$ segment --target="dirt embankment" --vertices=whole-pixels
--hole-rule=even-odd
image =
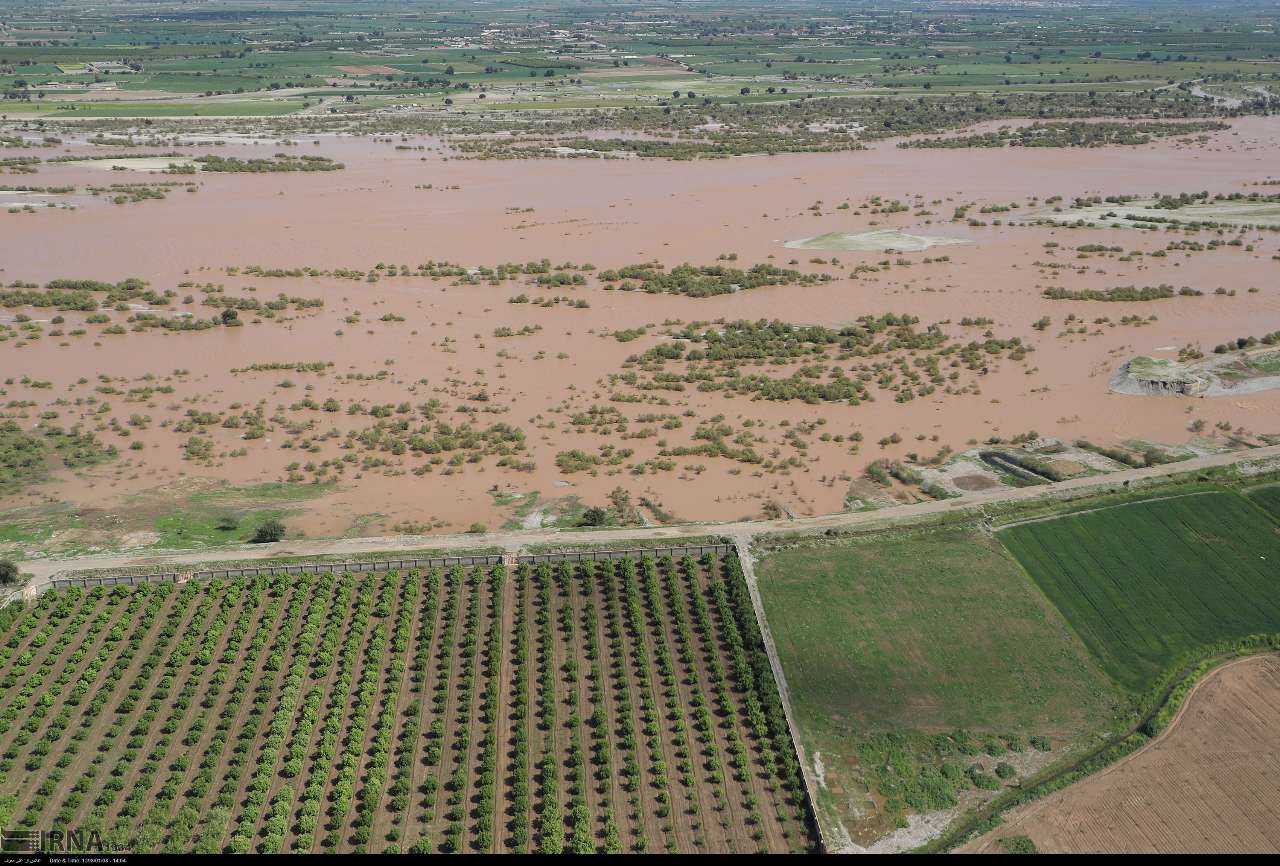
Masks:
[[[1280,655],[1244,658],[1219,667],[1194,688],[1177,717],[1162,736],[1105,771],[1010,813],[1003,825],[960,849],[964,853],[1002,852],[1004,838],[1027,835],[1042,853],[1196,853],[1200,852],[1257,853],[1280,851]]]

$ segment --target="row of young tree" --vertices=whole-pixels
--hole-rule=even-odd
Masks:
[[[460,851],[605,852],[664,850],[795,850],[808,846],[803,790],[744,587],[730,564],[646,559],[522,566],[512,580],[503,568],[265,577],[57,592],[0,617],[0,777],[16,795],[0,799],[0,812],[29,826],[51,821],[101,832],[108,844],[152,852]]]

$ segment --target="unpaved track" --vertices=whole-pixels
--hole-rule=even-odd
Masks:
[[[1149,469],[1126,470],[1106,476],[1075,479],[1050,485],[1000,491],[994,494],[973,494],[950,500],[919,503],[876,511],[779,520],[661,526],[561,534],[553,530],[520,531],[493,535],[413,536],[305,541],[266,546],[247,546],[167,554],[161,552],[127,553],[25,563],[23,568],[36,576],[23,590],[32,596],[47,586],[52,577],[66,571],[99,570],[151,564],[181,571],[204,563],[296,556],[340,556],[420,550],[464,550],[484,546],[503,549],[510,567],[514,555],[527,546],[559,540],[580,544],[672,539],[705,534],[732,536],[739,558],[803,772],[805,785],[812,797],[814,786],[809,764],[795,726],[787,685],[764,613],[750,554],[751,541],[759,534],[814,531],[872,525],[933,515],[990,503],[1028,501],[1057,496],[1069,491],[1118,489],[1132,482],[1248,461],[1274,460],[1280,456],[1280,445],[1207,457]],[[824,849],[853,850],[847,839],[823,840]]]
[[[795,721],[789,690],[785,675],[767,619],[754,570],[754,562],[750,550],[750,533],[740,532],[733,537],[744,579],[747,585],[766,652],[772,670],[792,742],[796,750],[804,783],[812,804],[816,802],[817,787],[812,776],[811,764]],[[831,852],[830,841],[826,839],[820,822],[815,820],[813,826],[822,850]],[[845,853],[851,846],[851,840],[836,840],[836,853]]]
[[[247,561],[284,557],[345,556],[425,550],[464,550],[495,546],[511,555],[529,546],[559,542],[580,545],[683,538],[698,535],[721,535],[748,540],[762,534],[814,531],[862,526],[945,513],[981,505],[1048,498],[1070,491],[1123,487],[1125,483],[1252,461],[1280,458],[1280,445],[1208,456],[1151,468],[1125,470],[1102,476],[1083,477],[1047,485],[1011,489],[985,494],[973,493],[949,500],[922,502],[874,511],[772,520],[670,525],[562,533],[553,529],[515,531],[483,535],[413,535],[335,539],[295,540],[269,545],[245,545],[176,552],[141,551],[22,562],[23,570],[33,575],[23,591],[28,598],[40,592],[53,576],[70,571],[97,570],[142,566],[160,566],[182,570],[212,562]]]

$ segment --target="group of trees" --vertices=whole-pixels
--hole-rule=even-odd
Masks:
[[[1249,336],[1239,337],[1233,341],[1215,346],[1214,353],[1219,354],[1224,354],[1231,351],[1248,349],[1259,345],[1274,346],[1280,344],[1280,330],[1264,334],[1260,337]]]
[[[1146,121],[1124,122],[1103,121],[1086,122],[1078,121],[1038,122],[1018,127],[1007,127],[989,132],[940,138],[917,138],[898,143],[900,148],[975,148],[1012,146],[1033,147],[1094,147],[1147,144],[1158,138],[1205,134],[1229,128],[1228,124],[1211,120],[1174,122]]]
[[[641,560],[525,565],[511,582],[502,567],[401,573],[289,575],[46,593],[34,606],[10,608],[0,620],[0,780],[17,790],[13,817],[32,825],[51,818],[101,831],[112,843],[147,852],[277,852],[318,850],[617,852],[675,846],[677,820],[707,846],[704,820],[715,817],[723,840],[744,834],[760,846],[803,846],[803,793],[793,790],[773,717],[777,697],[740,607],[750,602],[719,561]],[[627,808],[615,814],[611,792],[620,792]]]
[[[798,271],[765,263],[756,265],[746,270],[720,265],[695,266],[685,262],[668,270],[655,263],[624,266],[615,270],[600,271],[598,275],[605,288],[626,291],[640,291],[652,294],[670,293],[699,298],[731,293],[741,290],[794,284],[809,285],[830,280],[832,276],[825,274],[804,274]]]
[[[271,158],[252,158],[245,160],[235,157],[225,157],[217,155],[206,155],[195,158],[194,162],[198,163],[201,170],[208,172],[257,173],[332,171],[341,170],[346,166],[329,158],[316,155],[297,155],[278,153]],[[168,170],[175,173],[181,173],[183,169],[176,168]]]
[[[1015,144],[1033,146],[1089,146],[1097,144],[1138,144],[1163,135],[1199,135],[1212,131],[1233,111],[1177,89],[1151,89],[1140,92],[1107,91],[954,93],[908,97],[844,97],[758,101],[744,99],[750,92],[729,99],[669,100],[663,106],[581,111],[550,125],[545,119],[507,119],[504,124],[512,135],[493,138],[491,122],[450,126],[455,146],[470,158],[552,157],[564,153],[556,148],[569,147],[579,156],[607,156],[615,152],[670,159],[718,158],[737,155],[856,150],[873,140],[940,133],[994,121],[1030,118],[1040,125],[1031,132],[1010,131],[992,136],[959,137],[959,147]],[[585,133],[604,129],[646,134],[650,137],[587,138]],[[954,146],[948,138],[920,146]],[[1266,111],[1250,104],[1248,111]]]
[[[856,324],[837,329],[761,320],[692,325],[671,333],[676,339],[658,343],[643,353],[627,358],[623,373],[612,375],[611,383],[645,391],[683,391],[689,388],[784,401],[797,400],[808,403],[845,402],[855,406],[874,397],[871,387],[892,392],[899,402],[933,393],[940,386],[962,394],[961,369],[983,374],[992,358],[1004,356],[1020,361],[1030,349],[1017,338],[961,342],[951,340],[938,324],[917,331],[914,316],[862,316]],[[766,366],[787,367],[782,375],[753,369]],[[684,365],[673,372],[669,367],[677,363]],[[857,360],[847,368],[839,362]]]
[[[1049,287],[1043,290],[1042,296],[1048,299],[1059,300],[1083,300],[1113,302],[1134,302],[1173,298],[1177,296],[1194,297],[1203,295],[1202,291],[1185,286],[1176,290],[1172,285],[1162,284],[1157,286],[1123,286],[1100,290],[1095,289],[1077,290],[1070,290],[1060,287]]]

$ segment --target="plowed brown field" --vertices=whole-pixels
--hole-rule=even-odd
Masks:
[[[1110,769],[1011,813],[1003,826],[960,849],[971,854],[1002,851],[1002,839],[1019,835],[1029,836],[1041,852],[1179,853],[1190,852],[1255,853],[1280,851],[1280,657],[1272,655],[1238,660],[1215,670],[1192,691],[1181,712],[1163,735]]]

